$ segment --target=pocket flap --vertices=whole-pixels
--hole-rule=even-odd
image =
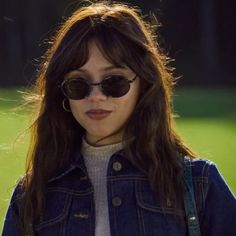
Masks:
[[[35,227],[35,230],[38,231],[44,228],[44,227],[51,226],[60,222],[64,220],[68,214],[71,203],[72,196],[69,194],[65,192],[61,192],[56,190],[49,190],[46,194],[45,211],[44,209],[43,215],[38,222]]]
[[[166,214],[166,213],[184,216],[184,211],[180,209],[176,209],[167,198],[166,203],[166,205],[162,207],[160,203],[160,200],[157,193],[156,195],[153,190],[151,188],[150,182],[147,180],[140,180],[136,182],[135,191],[137,204],[142,208],[150,211],[155,212]]]

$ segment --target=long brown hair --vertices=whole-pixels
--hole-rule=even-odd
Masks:
[[[83,65],[88,58],[88,44],[90,39],[95,39],[103,55],[111,62],[116,65],[125,64],[139,76],[141,83],[140,96],[134,111],[126,124],[123,140],[126,144],[124,149],[127,158],[143,172],[147,175],[154,190],[158,190],[163,203],[167,199],[178,205],[182,191],[180,156],[185,155],[194,156],[190,149],[185,145],[173,127],[172,92],[174,81],[171,70],[167,65],[168,59],[162,52],[157,42],[157,36],[153,26],[144,20],[138,8],[116,3],[104,3],[94,3],[79,9],[61,26],[52,40],[51,45],[45,55],[38,74],[34,91],[38,94],[27,98],[35,102],[37,116],[32,126],[30,149],[28,153],[26,174],[22,183],[23,192],[22,196],[21,223],[23,232],[28,231],[28,221],[33,223],[38,220],[42,212],[47,182],[51,175],[58,169],[70,163],[70,159],[76,145],[80,144],[85,131],[75,120],[71,113],[66,112],[62,107],[63,95],[58,87],[66,73]],[[128,142],[124,140],[133,140]]]

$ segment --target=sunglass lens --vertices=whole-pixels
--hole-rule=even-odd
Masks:
[[[124,95],[129,91],[130,87],[129,81],[124,77],[122,76],[111,76],[111,77],[102,81],[102,88],[104,93],[109,96],[116,97],[120,97]]]
[[[88,95],[89,91],[89,87],[88,83],[87,83],[82,79],[71,79],[64,83],[63,90],[65,95],[70,99],[79,100],[77,99],[82,99]]]

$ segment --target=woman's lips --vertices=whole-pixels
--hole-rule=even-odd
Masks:
[[[99,109],[100,110],[90,110],[85,113],[92,119],[95,120],[100,120],[105,118],[110,115],[110,114],[112,111],[103,110]]]

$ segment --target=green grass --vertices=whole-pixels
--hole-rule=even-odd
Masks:
[[[19,107],[21,99],[21,94],[15,91],[16,89],[7,90],[3,89],[0,89],[0,133],[1,131],[0,140],[0,228],[2,228],[2,224],[4,219],[5,214],[13,188],[18,178],[23,174],[24,168],[24,164],[28,142],[28,136],[25,132],[28,124],[28,117],[25,112],[16,110],[15,108]]]
[[[236,178],[235,172],[236,160],[235,156],[236,150],[235,139],[236,141],[236,124],[231,121],[233,120],[221,119],[196,119],[192,118],[190,119],[184,119],[179,121],[177,126],[180,134],[184,137],[187,142],[191,146],[193,150],[196,150],[200,157],[206,158],[211,160],[215,162],[223,175],[225,179],[230,186],[233,192],[236,193]]]
[[[176,90],[174,98],[175,104],[175,111],[179,116],[176,120],[177,129],[184,139],[200,156],[211,160],[215,162],[234,193],[236,193],[236,175],[235,173],[236,159],[235,155],[236,151],[236,147],[235,143],[236,137],[236,90],[230,89],[204,89],[198,88],[194,89],[188,88]],[[20,94],[13,90],[6,90],[0,89],[0,168],[0,228],[1,228],[6,210],[12,190],[18,178],[23,174],[24,168],[24,162],[27,150],[29,135],[25,131],[29,122],[27,113],[14,110],[13,108],[20,105]]]

